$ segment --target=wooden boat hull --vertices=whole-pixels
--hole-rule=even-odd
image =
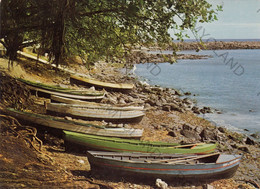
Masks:
[[[99,150],[103,151],[124,152],[133,152],[152,153],[156,153],[185,154],[200,154],[209,153],[215,150],[217,144],[208,144],[202,143],[198,144],[180,145],[177,143],[154,142],[147,141],[131,140],[108,137],[103,137],[95,136],[72,132],[64,131],[65,135],[64,136],[66,141],[80,145],[84,146],[89,149]]]
[[[88,107],[82,107],[75,105],[66,104],[60,103],[47,103],[46,106],[47,111],[55,112],[55,113],[73,116],[75,117],[79,117],[85,119],[109,120],[118,120],[131,121],[129,120],[136,121],[140,121],[144,115],[144,113],[145,112],[136,110],[137,111],[122,111],[118,110],[102,109],[95,109]]]
[[[129,84],[121,83],[120,84],[105,82],[99,81],[91,78],[83,77],[76,75],[74,75],[70,77],[72,82],[76,80],[76,81],[81,83],[87,85],[95,86],[99,88],[111,89],[118,90],[131,90],[135,87],[134,86],[133,84]]]
[[[26,84],[28,88],[34,91],[39,92],[45,93],[49,95],[55,95],[59,96],[64,97],[75,99],[88,100],[98,100],[104,98],[104,93],[102,92],[90,92],[86,90],[86,91],[73,90],[69,90],[65,88],[63,89],[55,89],[50,86],[47,85],[37,86],[37,83],[32,82],[21,79],[18,80]]]
[[[115,110],[123,111],[140,110],[144,110],[144,107],[142,106],[123,106],[113,105],[97,103],[85,101],[79,100],[63,97],[58,96],[54,95],[51,95],[51,100],[53,100],[53,101],[67,104],[71,104],[79,106],[79,105],[83,107],[88,107],[94,109],[98,109]]]
[[[19,111],[12,109],[1,109],[3,112],[18,119],[19,119],[48,127],[65,130],[88,134],[103,136],[109,136],[128,138],[139,138],[142,136],[143,130],[139,129],[135,129],[115,128],[107,128],[90,124],[86,124],[78,122],[61,119],[55,118],[55,117],[38,114],[31,113]]]
[[[105,166],[107,171],[111,174],[116,174],[122,176],[128,175],[137,177],[160,178],[168,180],[177,179],[198,180],[202,180],[219,179],[232,177],[235,173],[239,165],[241,157],[240,155],[228,155],[220,154],[215,162],[192,164],[179,163],[174,164],[162,163],[149,163],[141,161],[136,158],[140,155],[145,156],[144,154],[128,154],[123,156],[119,153],[111,153],[107,156],[108,152],[98,152],[88,151],[87,155],[89,161],[91,165],[91,170],[98,170],[103,171]],[[165,155],[161,154],[150,155],[150,154],[146,157],[152,156],[154,157],[158,156],[161,158]],[[128,155],[130,157],[125,157]],[[207,161],[205,157],[205,161]]]

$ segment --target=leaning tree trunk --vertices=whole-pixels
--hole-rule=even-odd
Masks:
[[[23,35],[16,30],[17,31],[10,32],[7,36],[6,34],[5,38],[4,38],[7,49],[6,54],[8,56],[9,60],[8,65],[8,69],[10,69],[10,66],[13,66],[13,61],[17,60],[17,51],[20,50],[21,47],[23,42]]]

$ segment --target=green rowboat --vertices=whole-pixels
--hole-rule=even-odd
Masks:
[[[131,152],[154,153],[168,153],[172,154],[174,153],[191,154],[189,153],[196,154],[203,154],[212,152],[216,148],[216,144],[208,144],[202,143],[182,145],[175,143],[155,142],[135,140],[124,139],[109,137],[104,137],[84,134],[67,131],[64,132],[65,141],[77,144],[84,146],[89,149],[100,150],[104,151],[125,152]]]
[[[95,100],[102,99],[104,96],[104,91],[95,91],[87,89],[83,90],[76,90],[69,88],[65,88],[57,86],[48,85],[40,83],[38,83],[18,78],[17,80],[26,84],[28,88],[29,88],[34,91],[37,91],[51,95],[55,95],[59,96],[64,97],[75,99],[88,100]]]

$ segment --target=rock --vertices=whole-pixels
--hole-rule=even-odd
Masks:
[[[187,96],[191,95],[191,92],[186,92],[183,94]]]
[[[245,143],[249,145],[255,145],[255,141],[249,137],[247,137]]]
[[[169,105],[163,105],[162,110],[170,112],[171,110],[171,106]]]
[[[198,125],[195,129],[195,130],[197,133],[201,133],[203,131],[203,127],[199,126]]]
[[[81,160],[77,160],[77,162],[79,162],[81,164],[85,164],[85,161],[80,159]]]
[[[95,91],[95,87],[93,86],[88,89],[91,90]]]
[[[120,103],[118,104],[126,104],[125,100],[122,98],[120,98],[118,102]]]
[[[122,128],[124,127],[124,124],[122,123],[118,124],[117,123],[117,127]]]
[[[181,130],[181,132],[180,133],[184,136],[188,138],[192,138],[197,140],[201,140],[201,138],[199,134],[197,133],[195,132],[197,131],[191,130]]]
[[[189,99],[187,98],[184,98],[183,101],[183,103],[190,105],[194,103]]]
[[[179,96],[183,96],[181,92],[175,89],[174,91],[173,89],[174,93],[172,93]]]
[[[221,127],[218,127],[218,129],[221,133],[225,133],[226,132],[225,128]]]
[[[238,146],[237,149],[243,151],[247,153],[250,153],[250,151],[247,146]]]
[[[151,107],[152,106],[148,103],[145,103],[144,108],[146,109],[150,109]]]
[[[202,129],[204,130],[200,133],[200,137],[204,140],[217,140],[217,135],[215,131],[206,129]]]
[[[102,125],[108,125],[106,124],[108,123],[103,120],[101,121]]]
[[[156,106],[162,107],[163,105],[161,101],[158,100],[155,102]]]
[[[203,189],[214,189],[214,186],[208,184],[204,184],[206,185],[203,185]]]
[[[194,128],[195,127],[189,124],[185,124],[187,123],[183,124],[183,129],[186,130],[193,130]]]
[[[175,132],[173,131],[169,131],[167,135],[174,137],[176,137],[177,136]]]
[[[161,102],[164,104],[168,103],[167,102],[167,100],[163,97],[161,97]]]
[[[106,126],[111,127],[115,127],[115,125],[111,122],[109,122],[109,124],[108,122]]]
[[[195,113],[198,114],[200,114],[199,108],[194,106],[194,108],[193,106],[191,110]]]
[[[200,112],[204,114],[209,113],[213,113],[213,112],[210,107],[202,107],[204,108],[200,109]]]
[[[183,113],[185,111],[181,109],[177,104],[174,103],[170,103],[172,104],[168,104],[171,106],[171,110],[178,111]]]
[[[249,135],[257,139],[260,139],[260,135],[258,133],[254,133],[254,134]]]
[[[152,91],[159,92],[163,92],[163,88],[161,87],[152,87],[152,89],[151,87]]]
[[[158,188],[161,189],[167,189],[168,188],[168,184],[160,179],[156,179],[156,183],[155,183]]]
[[[147,93],[151,93],[151,91],[152,91],[150,87],[145,85],[144,87],[143,85],[142,92]]]
[[[72,121],[73,119],[71,117],[67,116],[65,116],[65,120],[69,120]]]

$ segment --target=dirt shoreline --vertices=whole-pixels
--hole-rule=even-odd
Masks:
[[[112,104],[123,104],[130,103],[138,105],[144,105],[146,109],[146,115],[140,123],[122,124],[119,126],[127,128],[144,128],[144,134],[141,140],[175,142],[185,143],[196,142],[218,142],[217,152],[244,154],[241,164],[235,176],[230,179],[220,180],[208,183],[185,183],[181,182],[168,186],[173,189],[184,188],[205,188],[207,184],[215,188],[258,188],[260,180],[259,168],[260,170],[260,145],[249,137],[243,134],[239,134],[228,130],[223,127],[216,127],[206,120],[198,117],[196,114],[214,111],[207,107],[200,109],[195,106],[188,98],[181,99],[178,90],[170,89],[154,86],[144,85],[134,77],[126,76],[121,73],[120,69],[115,67],[111,64],[99,63],[90,71],[85,70],[80,67],[81,72],[106,81],[134,83],[136,87],[128,94],[117,92],[108,92],[102,102]],[[50,129],[39,127],[37,136],[43,141],[43,148],[40,154],[24,145],[17,138],[11,137],[16,134],[5,127],[12,123],[6,120],[0,124],[0,134],[3,140],[0,146],[0,187],[5,187],[9,188],[16,187],[24,187],[29,188],[33,186],[45,186],[51,188],[59,187],[66,188],[156,188],[156,185],[148,185],[144,183],[135,183],[123,182],[118,174],[119,181],[102,180],[99,175],[95,175],[89,176],[89,165],[85,156],[76,152],[72,153],[67,153],[64,149],[64,142],[60,135]],[[41,109],[41,105],[34,103],[35,97],[30,95],[25,86],[18,84],[16,80],[11,78],[6,74],[1,74],[1,81],[6,81],[1,83],[1,102],[8,106],[20,109],[27,109],[33,111]],[[42,67],[34,68],[34,62],[29,66],[30,62],[20,62],[21,75],[25,78],[28,77],[32,78],[37,77],[37,79],[44,82],[48,81],[53,77],[56,82],[63,85],[68,84],[69,79],[67,75],[63,73],[56,73],[50,69],[44,70]],[[20,143],[20,149],[23,149],[18,157],[12,152],[16,150],[16,143]],[[24,157],[25,149],[27,154],[31,154],[29,158]],[[6,146],[13,145],[9,152]],[[18,181],[12,183],[12,179]],[[18,73],[13,70],[12,74]],[[48,179],[50,175],[53,179]],[[35,175],[36,170],[39,174]],[[102,124],[111,124],[103,122]]]

